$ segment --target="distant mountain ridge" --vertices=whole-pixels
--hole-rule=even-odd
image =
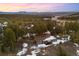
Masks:
[[[77,13],[77,12],[30,12],[20,11],[18,12],[0,12],[0,14],[21,14],[34,15],[43,16],[47,17],[56,16],[62,16],[71,15]],[[78,12],[78,13],[79,13],[79,12]]]

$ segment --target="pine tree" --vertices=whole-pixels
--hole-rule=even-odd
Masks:
[[[5,37],[3,41],[4,45],[3,44],[4,48],[4,49],[9,48],[10,51],[14,51],[15,49],[16,43],[16,39],[15,32],[10,28],[6,28],[4,31],[4,37]]]

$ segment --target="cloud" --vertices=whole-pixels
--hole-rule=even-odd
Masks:
[[[59,7],[64,5],[65,4],[61,4],[57,3],[58,4],[54,3],[29,3],[25,4],[21,3],[23,4],[19,3],[11,3],[13,4],[9,3],[4,3],[6,4],[1,3],[0,6],[0,11],[25,11],[34,12],[38,12],[51,11],[55,9],[55,8],[59,8]]]
[[[46,4],[26,4],[30,6],[28,8],[26,5],[26,7],[19,10],[27,11],[31,11],[35,12],[38,11],[39,12],[50,11],[55,10],[53,9],[60,7],[58,6],[63,6],[65,4],[50,4],[52,3],[48,4],[44,3]]]

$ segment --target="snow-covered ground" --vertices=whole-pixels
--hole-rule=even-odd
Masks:
[[[23,43],[23,47],[25,48],[29,45],[27,43]]]
[[[79,47],[79,45],[76,43],[73,44],[77,47]]]
[[[79,50],[77,50],[77,56],[79,56]]]
[[[33,56],[36,56],[38,52],[39,54],[40,50],[41,49],[36,48],[38,49],[36,49],[32,51],[31,52]]]
[[[31,25],[27,26],[27,29],[30,29],[35,26],[33,24],[29,24]]]
[[[57,35],[57,37],[53,36],[51,36],[47,38],[44,40],[42,41],[46,42],[44,41],[51,42],[53,43],[51,44],[58,45],[56,44],[64,43],[70,40],[70,36],[66,36],[68,37],[64,38],[65,37],[58,39],[57,38],[61,37]]]
[[[42,41],[48,41],[49,42],[57,38],[53,36],[51,36],[47,38]]]
[[[18,52],[17,55],[17,56],[21,56],[25,54],[26,54],[27,50],[27,48],[23,48],[22,51]]]
[[[37,53],[41,52],[41,50],[40,52],[41,48],[46,48],[52,45],[56,45],[55,46],[61,43],[64,43],[70,40],[70,36],[69,36],[65,39],[66,38],[61,39],[63,38],[59,39],[56,39],[60,37],[61,36],[54,37],[56,36],[49,36],[49,37],[43,40],[44,41],[48,42],[52,42],[52,43],[47,45],[44,43],[38,44],[30,47],[31,51],[30,50],[31,54],[32,55],[25,55],[28,56],[37,56]],[[23,47],[22,51],[18,52],[17,55],[17,56],[21,56],[27,53],[28,49],[27,50],[28,44],[27,43],[23,43]],[[45,51],[44,51],[42,55],[45,55]],[[77,44],[74,45],[79,46]],[[76,51],[79,52],[79,50]]]
[[[36,46],[31,46],[31,49],[36,49],[38,47]]]
[[[28,49],[27,50],[28,44],[27,43],[23,43],[23,49],[17,53],[17,56],[21,56],[25,54],[26,54]]]
[[[51,33],[51,32],[47,30],[44,34],[50,35]]]
[[[31,55],[25,55],[28,56],[37,56],[37,53],[41,52],[40,51],[40,49],[36,49],[36,50],[31,51]]]
[[[8,23],[9,22],[4,21],[6,22],[0,23],[0,29],[4,28],[2,27],[7,27]]]
[[[75,45],[77,49],[76,50],[76,55],[79,56],[79,44],[75,43],[73,44]]]
[[[36,47],[41,48],[45,48],[49,46],[50,45],[42,44],[38,44],[38,46]]]

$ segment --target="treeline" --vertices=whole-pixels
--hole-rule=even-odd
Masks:
[[[58,19],[63,20],[79,20],[79,16],[61,16],[63,17],[59,17]]]

